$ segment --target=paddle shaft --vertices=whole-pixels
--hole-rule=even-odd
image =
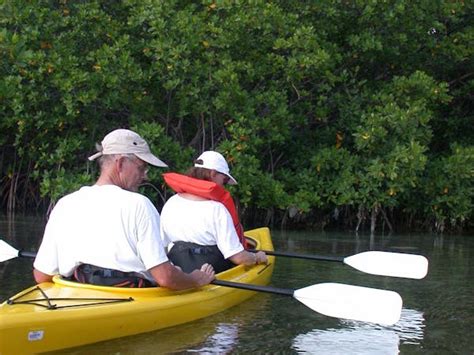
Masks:
[[[269,293],[289,296],[293,296],[294,290],[290,289],[278,288],[274,287],[257,285],[251,284],[239,283],[228,281],[215,279],[211,283],[215,285],[227,287],[236,288],[252,291],[263,292]]]
[[[36,252],[20,251],[18,253],[19,258],[20,257],[24,257],[35,258],[36,256]]]
[[[263,251],[264,252],[268,255],[279,256],[297,258],[301,259],[314,260],[326,261],[339,262],[344,262],[344,257],[335,256],[331,256],[315,255],[300,254],[289,252],[273,251],[267,250],[263,250],[247,249],[247,251],[253,252],[255,253],[259,251]]]
[[[368,251],[347,257],[300,254],[289,252],[282,252],[267,250],[261,250],[269,255],[297,258],[310,260],[314,260],[336,262],[340,262],[350,266],[362,272],[375,275],[420,279],[424,278],[428,271],[428,261],[424,256],[389,252],[375,251]],[[9,245],[0,239],[0,263],[15,257],[35,257],[37,253],[24,251],[19,251]],[[258,250],[247,250],[251,252],[257,252]],[[262,291],[266,293],[272,291]]]

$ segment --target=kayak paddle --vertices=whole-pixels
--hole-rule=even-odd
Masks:
[[[328,316],[389,325],[396,323],[400,318],[402,306],[402,299],[398,293],[391,291],[334,283],[321,283],[295,290],[227,281],[215,279],[212,284],[221,286],[282,295],[291,296],[313,310],[324,315]],[[0,240],[0,262],[6,261],[18,257],[27,257],[34,258],[37,253],[20,251],[11,246],[2,240]]]
[[[36,257],[36,253],[32,252],[30,252],[20,251],[14,248],[4,241],[0,239],[0,262],[2,262],[18,257],[32,257],[32,258]]]
[[[326,261],[342,262],[356,269],[365,273],[384,276],[408,278],[417,279],[421,279],[425,277],[428,271],[428,261],[426,257],[419,255],[403,253],[376,251],[368,251],[360,253],[347,257],[312,255],[273,251],[261,250],[269,255],[289,257],[313,260]],[[256,252],[259,250],[249,250],[248,251]]]
[[[391,325],[397,322],[400,318],[402,306],[402,300],[399,294],[393,291],[382,290],[378,289],[335,283],[321,283],[295,290],[265,286],[232,282],[216,279],[211,283],[220,286],[237,288],[254,291],[272,293],[282,295],[291,296],[313,310],[324,315],[334,317],[381,324],[384,325]]]

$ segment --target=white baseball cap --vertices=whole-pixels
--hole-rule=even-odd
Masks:
[[[167,165],[161,160],[151,153],[149,146],[141,136],[131,130],[125,129],[116,129],[105,136],[101,143],[101,148],[97,153],[87,158],[92,161],[103,155],[122,154],[134,154],[140,159],[152,165],[159,167],[167,167]]]
[[[206,168],[207,169],[214,170],[225,175],[229,177],[228,185],[236,185],[237,181],[230,174],[228,165],[224,157],[219,153],[215,151],[205,151],[199,156],[195,162],[194,167]]]

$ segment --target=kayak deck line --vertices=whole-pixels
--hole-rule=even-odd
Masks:
[[[272,266],[272,263],[270,262],[268,262],[262,269],[257,272],[257,274],[260,274],[264,272],[268,267]]]
[[[134,301],[133,297],[123,298],[99,298],[67,297],[50,297],[38,286],[34,287],[26,293],[19,295],[18,297],[7,299],[6,304],[10,306],[19,305],[23,305],[27,304],[36,306],[43,307],[49,310],[55,310],[64,308],[81,307],[97,305],[109,304],[121,302],[129,302]],[[54,304],[50,301],[100,301],[98,302],[91,302],[74,304],[66,305],[60,305]],[[43,298],[37,298],[33,299],[23,300],[22,299],[31,293],[35,292],[38,291],[43,295]],[[47,304],[39,303],[41,302],[46,302]]]

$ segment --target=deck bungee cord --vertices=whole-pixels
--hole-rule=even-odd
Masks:
[[[27,304],[34,305],[45,308],[49,310],[55,310],[63,308],[81,307],[88,306],[111,304],[121,302],[130,302],[134,300],[132,297],[122,298],[95,298],[73,297],[50,297],[43,291],[41,287],[37,286],[27,292],[19,295],[15,297],[7,299],[6,303],[9,305],[14,305]],[[54,301],[82,301],[83,303],[72,304],[68,305],[61,305],[53,304]],[[38,298],[22,300],[24,298],[28,298],[26,297],[30,294],[39,291],[43,298]],[[47,304],[40,303],[42,302]]]

